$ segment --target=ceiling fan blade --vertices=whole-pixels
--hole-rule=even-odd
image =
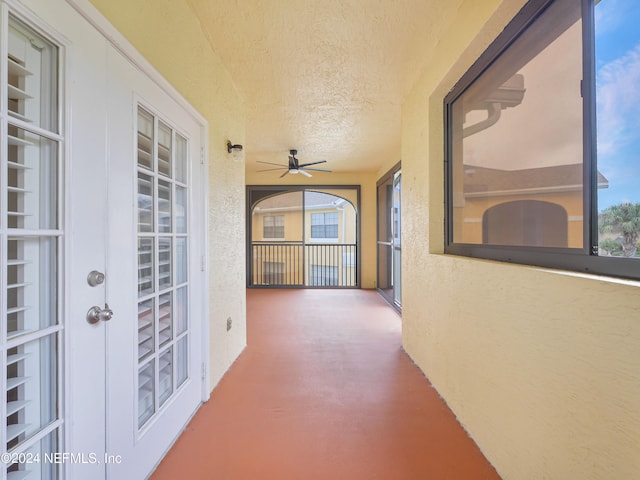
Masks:
[[[304,170],[303,167],[300,167],[300,171],[307,170],[315,171],[326,172],[332,172],[332,170],[324,169],[312,168],[304,167]]]
[[[326,160],[322,160],[320,161],[312,162],[301,164],[298,165],[299,169],[300,168],[308,166],[317,164],[326,163]]]
[[[312,175],[304,170],[303,169],[299,169],[298,172],[301,173],[306,176],[310,178],[311,176],[312,178]]]
[[[260,161],[256,161],[256,163],[260,163],[279,166],[282,168],[287,168],[287,166],[286,165],[278,164],[270,162]]]
[[[289,169],[285,166],[283,166],[276,168],[272,168],[256,170],[256,172],[261,172],[272,171],[285,169],[287,170]]]
[[[289,169],[288,169],[279,177],[282,178],[289,173]]]

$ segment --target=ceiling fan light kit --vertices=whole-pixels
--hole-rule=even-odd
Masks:
[[[300,164],[298,159],[296,158],[297,152],[296,148],[289,150],[288,165],[282,165],[274,163],[261,161],[256,161],[259,163],[274,165],[279,168],[273,168],[258,170],[258,172],[274,171],[275,170],[285,169],[285,172],[279,177],[281,178],[288,174],[302,174],[310,178],[313,175],[307,170],[325,172],[330,172],[332,170],[316,168],[310,168],[310,166],[327,162],[324,160]]]

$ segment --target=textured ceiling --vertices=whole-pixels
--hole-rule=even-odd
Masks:
[[[382,164],[400,160],[401,105],[404,96],[428,61],[431,52],[456,11],[460,0],[187,0],[199,19],[213,49],[227,68],[246,103],[247,117],[245,148],[247,171],[268,167],[260,164],[256,160],[286,164],[289,149],[297,148],[300,163],[327,159],[326,167],[338,172],[377,171]],[[266,172],[274,178],[278,177],[278,172]]]

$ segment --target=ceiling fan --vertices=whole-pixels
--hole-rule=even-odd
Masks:
[[[282,165],[274,163],[261,161],[257,161],[257,163],[262,163],[271,165],[275,165],[279,168],[270,168],[256,171],[260,172],[287,169],[280,177],[281,178],[288,174],[296,174],[300,173],[308,177],[313,177],[307,170],[325,172],[330,172],[332,170],[316,168],[310,168],[310,166],[325,163],[325,160],[300,164],[298,159],[296,158],[297,152],[296,148],[289,150],[288,165]]]

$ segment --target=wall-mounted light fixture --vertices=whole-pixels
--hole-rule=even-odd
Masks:
[[[242,162],[244,159],[243,150],[243,146],[239,144],[232,144],[232,142],[231,141],[227,141],[227,148],[228,152],[232,155],[233,160],[236,162]]]

